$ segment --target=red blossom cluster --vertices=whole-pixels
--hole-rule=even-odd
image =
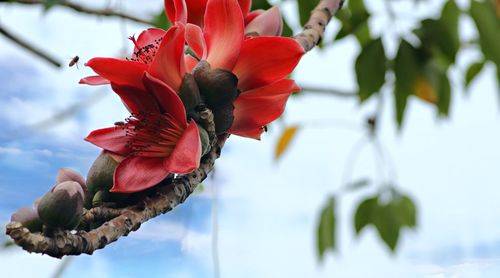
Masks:
[[[203,154],[200,134],[205,131],[197,123],[197,114],[204,106],[214,113],[216,132],[220,134],[227,133],[256,139],[260,138],[265,126],[280,116],[291,93],[300,89],[288,76],[293,70],[304,53],[303,48],[291,38],[281,37],[282,21],[278,8],[250,11],[251,0],[165,0],[166,13],[173,26],[167,30],[153,28],[143,31],[139,36],[130,38],[134,45],[134,51],[130,59],[94,58],[85,63],[98,74],[81,79],[81,83],[92,85],[110,84],[113,90],[121,99],[132,115],[123,123],[112,127],[92,131],[85,139],[102,148],[116,159],[119,163],[114,172],[114,182],[111,192],[135,192],[150,188],[172,174],[186,174],[197,168]]]

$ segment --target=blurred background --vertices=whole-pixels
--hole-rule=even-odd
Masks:
[[[292,76],[304,90],[290,98],[285,113],[259,141],[232,136],[224,148],[215,170],[195,194],[173,211],[144,224],[141,229],[95,253],[61,260],[26,252],[11,244],[7,237],[0,237],[3,247],[0,251],[0,277],[260,277],[500,277],[500,169],[499,90],[500,54],[500,1],[377,0],[373,1],[351,0],[329,25],[322,46],[305,55]],[[0,1],[0,210],[0,223],[3,235],[11,214],[20,207],[28,206],[52,186],[59,167],[70,167],[85,175],[100,150],[82,139],[92,130],[108,126],[127,117],[128,113],[109,87],[92,87],[78,84],[79,79],[93,73],[82,64],[93,57],[127,57],[133,49],[127,37],[153,25],[166,28],[162,0],[23,1]],[[268,8],[270,3],[280,7],[287,24],[285,36],[298,33],[317,1],[300,0],[266,1],[256,0],[253,8]],[[74,56],[79,56],[78,66],[67,66]]]

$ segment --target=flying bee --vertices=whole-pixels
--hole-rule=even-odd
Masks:
[[[69,67],[71,67],[75,65],[76,65],[77,69],[78,67],[79,56],[74,56],[69,63]]]
[[[125,124],[126,123],[122,121],[118,121],[114,123],[114,125],[119,126],[124,126]]]

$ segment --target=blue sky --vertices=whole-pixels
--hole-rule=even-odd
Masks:
[[[205,183],[205,189],[177,209],[146,224],[138,231],[91,256],[79,256],[71,264],[65,277],[138,277],[212,277],[212,230],[213,196],[217,196],[216,211],[222,277],[500,277],[500,208],[498,193],[500,151],[496,146],[500,142],[498,93],[493,67],[488,65],[466,95],[455,85],[450,120],[438,120],[433,109],[414,99],[410,103],[403,132],[398,132],[394,125],[392,99],[386,95],[380,138],[394,165],[393,182],[418,202],[418,230],[404,232],[396,255],[391,255],[372,229],[366,229],[359,238],[353,236],[352,215],[358,202],[375,191],[374,187],[343,197],[339,203],[339,252],[328,256],[322,265],[317,262],[314,238],[318,211],[328,195],[341,187],[346,180],[370,177],[380,183],[386,181],[389,174],[376,172],[371,145],[364,146],[354,164],[352,174],[346,178],[345,169],[352,146],[363,137],[362,122],[373,110],[375,103],[371,102],[361,107],[355,101],[311,94],[291,99],[282,122],[272,126],[261,142],[232,137],[218,162],[216,178]],[[84,67],[55,70],[0,38],[0,116],[3,120],[0,130],[0,223],[5,223],[16,208],[28,205],[51,186],[60,167],[71,167],[84,174],[99,150],[81,139],[91,130],[109,125],[127,116],[125,109],[109,89],[77,85],[78,79],[92,73]],[[44,16],[40,9],[8,7],[0,6],[1,22],[44,46],[60,58],[69,60],[77,53],[83,61],[95,56],[116,56],[123,52],[125,36],[138,33],[144,27],[127,23],[123,32],[119,20],[100,20],[71,14],[59,8]],[[321,85],[348,90],[355,90],[355,78],[352,67],[358,50],[353,41],[348,39],[335,44],[328,53],[314,51],[305,56],[298,67],[295,76],[299,83]],[[45,256],[33,255],[14,249],[0,253],[0,276],[8,276],[14,270],[22,276],[50,277],[59,262]],[[279,163],[273,161],[272,154],[283,124],[298,124],[303,126],[291,148]],[[97,103],[50,128],[36,129],[33,125],[76,103],[94,96]],[[124,1],[125,7],[139,14],[147,14],[161,7],[161,1],[146,1],[139,7],[130,6],[130,1]],[[458,65],[463,68],[479,54],[471,49],[460,56]],[[433,1],[428,6],[415,10],[415,14],[427,14],[437,10],[442,1]],[[384,31],[387,21],[382,12],[374,23],[374,32]],[[473,36],[469,22],[464,21],[464,36]],[[459,84],[457,68],[451,71],[453,84]],[[391,46],[391,29],[384,37],[384,42]],[[395,33],[412,24],[401,22]],[[328,32],[331,36],[337,27],[331,26]]]

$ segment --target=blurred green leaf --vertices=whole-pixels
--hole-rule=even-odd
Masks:
[[[374,213],[373,217],[373,222],[381,238],[392,251],[394,251],[397,245],[399,239],[400,227],[400,217],[399,213],[398,208],[395,204],[391,203],[388,203],[380,205],[376,209],[376,213]]]
[[[298,6],[298,10],[300,19],[300,23],[303,27],[306,24],[310,16],[311,11],[316,7],[319,2],[319,0],[297,0]]]
[[[447,75],[446,72],[442,72],[437,76],[439,77],[438,92],[438,103],[437,103],[439,115],[444,116],[448,116],[451,102],[451,88],[449,80]]]
[[[394,64],[394,71],[396,79],[394,88],[396,119],[399,128],[402,128],[407,101],[409,95],[415,94],[415,89],[414,85],[419,71],[418,58],[417,50],[410,44],[404,40],[400,44],[399,49]]]
[[[349,35],[354,34],[359,42],[362,46],[369,42],[370,42],[370,34],[369,30],[368,19],[370,16],[364,5],[363,0],[349,0],[347,6],[336,13],[335,17],[341,22],[342,26],[336,36],[334,40],[339,40]]]
[[[364,178],[347,184],[345,187],[345,189],[351,191],[363,188],[369,185],[370,185],[370,181],[368,178]]]
[[[2,245],[2,249],[8,249],[15,246],[15,245],[14,241],[10,240],[5,240]]]
[[[467,70],[465,78],[465,86],[468,87],[469,87],[470,84],[476,77],[481,71],[483,69],[485,62],[486,61],[480,61],[478,62],[472,63]]]
[[[154,16],[153,21],[152,21],[154,26],[158,28],[164,29],[164,30],[168,29],[171,25],[171,24],[166,15],[163,9],[158,14]]]
[[[261,9],[266,10],[272,7],[272,5],[266,0],[253,0],[251,10]]]
[[[373,216],[378,206],[378,196],[374,196],[376,197],[369,198],[360,203],[355,213],[354,222],[354,223],[356,234],[360,235],[359,234],[363,228],[373,222]]]
[[[410,228],[416,228],[416,208],[412,200],[407,196],[402,195],[395,191],[391,187],[392,193],[390,199],[382,201],[380,193],[361,202],[356,211],[354,221],[356,234],[358,235],[363,228],[369,225],[373,225],[376,229],[381,239],[384,241],[391,251],[394,251],[397,246],[401,229],[405,227]]]
[[[486,58],[494,62],[497,66],[500,66],[500,41],[499,37],[500,27],[500,20],[497,16],[495,6],[489,1],[478,2],[476,1],[471,1],[470,13],[477,26],[481,48]]]
[[[450,51],[447,56],[451,58],[452,62],[454,63],[456,55],[460,47],[459,26],[458,28],[460,14],[461,12],[459,8],[454,0],[449,0],[451,1],[447,1],[443,8],[440,20],[446,28],[449,41],[451,45],[449,46],[441,46],[442,49],[449,49]]]
[[[45,11],[47,11],[51,9],[53,7],[65,1],[66,0],[46,0],[44,5]]]
[[[381,38],[372,41],[363,47],[359,55],[356,60],[355,67],[359,89],[358,95],[362,102],[378,91],[385,82],[385,78],[387,58],[386,58]]]
[[[399,212],[399,219],[401,226],[405,226],[409,228],[415,228],[416,226],[416,207],[412,199],[407,196],[401,196],[395,203],[396,208]]]
[[[327,204],[322,210],[317,230],[317,239],[318,251],[319,259],[322,260],[324,256],[325,252],[329,250],[334,251],[336,247],[336,236],[335,238],[336,230],[335,203],[335,197],[331,196],[328,200]]]
[[[289,25],[288,25],[287,21],[283,18],[283,27],[282,36],[286,37],[290,37],[293,36],[293,31]]]
[[[458,37],[454,37],[452,33],[444,22],[440,20],[427,19],[422,22],[421,32],[416,32],[422,40],[422,47],[428,48],[432,51],[436,50],[438,55],[441,55],[446,58],[446,66],[454,63],[456,54],[458,51],[460,43]]]

